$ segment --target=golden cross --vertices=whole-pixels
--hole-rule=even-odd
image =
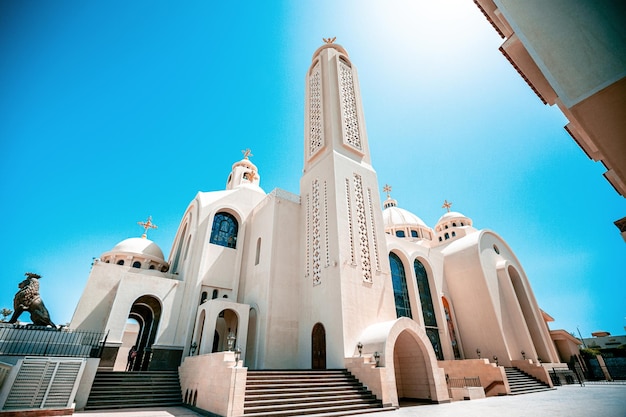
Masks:
[[[153,228],[151,229],[156,229],[159,227],[152,223],[152,219],[151,216],[149,216],[146,222],[137,222],[137,224],[144,228],[144,234],[142,234],[142,238],[147,238],[147,233],[148,229]]]
[[[249,148],[245,148],[247,149],[241,151],[243,154],[244,155],[244,159],[248,159],[250,156],[254,156]]]
[[[385,185],[383,188],[383,193],[384,191],[387,195],[388,200],[390,197],[390,193],[392,189],[392,187],[390,185],[386,184]]]
[[[444,200],[444,205],[443,203],[442,208],[446,208],[448,213],[449,211],[450,213],[450,208],[452,205],[452,203],[451,202],[447,202],[447,200]]]
[[[255,173],[252,171],[246,173],[245,177],[249,182],[253,182],[256,177]]]
[[[336,37],[332,37],[334,38],[322,38],[325,43],[330,44],[334,43],[334,42],[336,39]]]

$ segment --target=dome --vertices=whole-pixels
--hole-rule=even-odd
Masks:
[[[438,224],[445,221],[451,220],[454,218],[462,218],[467,219],[467,216],[463,215],[462,213],[456,212],[451,211],[446,213],[442,216],[440,218],[437,223]]]
[[[385,228],[389,228],[397,226],[417,226],[427,228],[429,227],[424,223],[422,219],[410,212],[404,209],[394,206],[390,206],[383,210],[383,216],[384,224]]]
[[[162,250],[152,241],[146,238],[128,238],[117,244],[110,252],[113,253],[129,253],[164,260],[164,256]]]

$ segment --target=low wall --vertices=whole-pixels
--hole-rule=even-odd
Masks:
[[[348,370],[376,396],[376,398],[382,401],[384,407],[399,407],[399,402],[397,396],[397,391],[395,385],[390,389],[389,385],[393,383],[387,380],[387,369],[383,367],[377,367],[374,359],[371,355],[360,357],[349,357],[345,359],[345,365]]]
[[[465,360],[450,360],[438,361],[439,366],[444,369],[446,375],[452,378],[479,377],[486,397],[501,395],[506,395],[510,393],[510,389],[504,368],[498,366],[494,363],[490,363],[488,359],[467,359]]]
[[[247,368],[237,366],[243,363],[235,364],[234,352],[219,352],[203,355],[186,357],[179,369],[181,387],[184,398],[193,398],[195,403],[189,404],[194,407],[220,416],[231,417],[243,415],[244,400],[247,375]]]
[[[511,362],[512,366],[517,368],[524,372],[541,381],[547,384],[552,388],[553,384],[551,379],[546,368],[540,364],[533,362],[530,358],[525,360],[512,360]]]
[[[462,388],[449,388],[449,394],[452,401],[471,400],[485,398],[484,388],[480,387],[466,387]]]

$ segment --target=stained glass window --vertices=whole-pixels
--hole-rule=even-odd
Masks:
[[[417,258],[414,262],[414,267],[423,316],[427,334],[432,344],[438,359],[443,361],[443,357],[436,318],[429,284],[427,271],[422,263]]]
[[[406,276],[403,264],[399,257],[393,253],[390,253],[389,257],[390,261],[393,287],[396,310],[398,317],[405,317],[412,318],[411,310],[406,281]]]
[[[213,223],[211,236],[210,239],[210,243],[231,248],[235,248],[237,239],[238,227],[238,223],[234,216],[225,212],[220,212],[215,215]]]

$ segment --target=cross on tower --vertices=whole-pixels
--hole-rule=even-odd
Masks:
[[[144,228],[144,233],[142,234],[142,238],[147,238],[147,233],[148,229],[156,229],[159,227],[152,223],[152,219],[150,215],[146,222],[137,222],[137,224]]]
[[[322,38],[325,43],[330,44],[334,43],[334,42],[336,39],[336,37],[332,37],[334,38]]]
[[[248,159],[249,157],[254,156],[249,148],[245,148],[247,149],[240,151],[243,153],[244,159]]]
[[[383,193],[384,191],[387,195],[387,198],[390,199],[390,192],[392,191],[392,187],[390,185],[386,184],[385,184],[383,188]]]
[[[452,203],[451,202],[447,202],[447,200],[444,200],[444,205],[443,203],[442,208],[446,208],[448,213],[449,211],[450,213],[450,208],[452,205]]]

